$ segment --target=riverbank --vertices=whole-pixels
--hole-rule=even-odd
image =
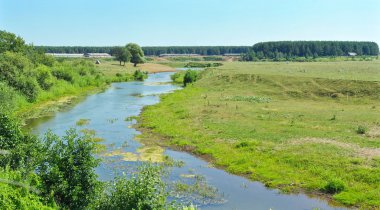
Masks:
[[[109,83],[114,82],[121,82],[128,81],[130,78],[119,77],[116,75],[132,75],[134,71],[139,70],[145,71],[149,73],[172,72],[176,70],[173,68],[158,64],[150,64],[152,63],[141,64],[134,68],[132,64],[126,64],[126,66],[120,66],[117,61],[109,60],[101,60],[101,64],[96,66],[97,70],[104,75],[104,80],[109,81],[99,86],[89,86],[85,87],[71,88],[66,91],[60,91],[63,92],[42,99],[34,103],[30,103],[24,102],[19,109],[15,111],[15,115],[20,119],[22,119],[22,124],[25,124],[28,120],[52,116],[55,113],[73,105],[79,102],[84,98],[89,95],[99,92],[103,91],[109,87]],[[71,61],[80,60],[84,60],[88,61],[90,59],[67,59]]]
[[[376,65],[372,62],[349,62],[345,63],[324,64],[318,74],[318,64],[287,63],[245,64],[229,64],[203,73],[200,80],[191,86],[171,94],[163,96],[161,103],[145,108],[141,116],[140,126],[160,135],[160,140],[166,145],[184,150],[203,157],[230,172],[263,182],[266,186],[280,189],[285,192],[303,192],[324,197],[348,206],[376,209],[380,207],[378,196],[380,192],[378,187],[379,181],[380,139],[378,133],[378,121],[380,117],[378,97],[379,87],[373,76],[379,74],[373,69]],[[258,73],[266,71],[263,67],[270,69],[269,73]],[[352,75],[357,79],[351,80]]]

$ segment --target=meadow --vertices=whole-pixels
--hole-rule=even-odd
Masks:
[[[373,61],[349,61],[300,63],[288,62],[224,62],[223,66],[208,69],[200,73],[198,81],[179,91],[163,96],[161,103],[146,108],[141,115],[140,126],[152,143],[161,144],[191,152],[208,160],[213,164],[230,172],[263,182],[269,187],[278,188],[285,192],[303,192],[324,197],[335,203],[367,209],[380,209],[380,71],[380,61]],[[152,141],[152,135],[159,137],[160,141]]]

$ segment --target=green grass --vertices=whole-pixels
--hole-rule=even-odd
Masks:
[[[189,150],[195,154],[209,156],[214,163],[232,173],[243,175],[263,182],[270,187],[279,188],[286,192],[305,191],[309,193],[324,193],[339,203],[349,206],[357,206],[364,209],[373,208],[380,208],[380,116],[380,70],[378,61],[362,62],[306,63],[226,63],[221,67],[203,72],[200,80],[184,89],[162,97],[161,103],[146,108],[141,117],[141,126],[165,137],[167,144]],[[356,132],[360,125],[368,130],[364,134]]]
[[[223,62],[224,65],[218,68],[223,73],[234,73],[245,74],[243,73],[254,74],[277,75],[322,78],[334,79],[355,80],[376,81],[380,81],[380,75],[379,71],[380,67],[380,59],[375,61],[351,61],[329,62],[312,62],[306,63],[288,62],[290,63],[282,62]]]

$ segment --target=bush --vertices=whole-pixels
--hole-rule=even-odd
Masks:
[[[188,68],[205,68],[214,67],[218,67],[224,65],[221,63],[202,63],[190,62],[186,64],[185,67]]]
[[[74,74],[70,71],[66,70],[62,68],[57,68],[59,69],[55,69],[52,71],[53,77],[54,75],[57,79],[61,80],[63,80],[73,83],[74,81]]]
[[[342,192],[346,188],[345,184],[342,180],[338,179],[335,179],[331,180],[327,183],[323,189],[326,193],[334,194],[337,193]]]
[[[183,84],[184,77],[185,73],[184,71],[177,71],[177,72],[171,75],[171,79],[174,83]]]
[[[95,173],[94,168],[98,166],[99,160],[94,157],[94,153],[96,149],[96,144],[90,136],[79,136],[73,128],[72,130],[67,131],[65,136],[61,138],[49,132],[46,134],[43,149],[44,157],[43,159],[37,168],[37,174],[42,178],[42,189],[41,189],[46,196],[53,194],[56,203],[62,207],[70,209],[85,209],[94,198],[100,184]]]
[[[44,90],[49,90],[54,84],[54,80],[49,68],[48,68],[45,66],[40,66],[36,69],[35,70],[37,75],[37,81],[40,87]]]
[[[0,155],[0,166],[4,168],[8,166],[12,169],[22,169],[26,171],[31,170],[36,166],[39,161],[40,155],[40,143],[38,139],[34,136],[23,133],[18,123],[8,116],[0,113],[0,150],[8,154]]]
[[[365,134],[367,132],[367,128],[365,126],[359,125],[356,130],[356,133],[359,134]]]
[[[195,82],[198,78],[198,72],[194,70],[187,70],[184,77],[183,83],[186,88],[187,84]]]
[[[140,81],[144,81],[148,76],[146,72],[142,72],[141,70],[136,70],[133,75],[134,76],[134,80]]]
[[[25,76],[21,75],[20,77],[16,78],[16,80],[13,85],[17,91],[18,89],[22,94],[26,96],[27,100],[30,102],[35,102],[38,96],[40,89],[38,83],[35,79],[36,78],[29,78]]]
[[[32,209],[37,210],[48,210],[57,209],[54,203],[50,203],[50,201],[48,206],[43,202],[45,198],[38,196],[38,190],[34,189],[38,186],[38,177],[32,174],[26,177],[21,175],[23,174],[18,171],[4,170],[0,169],[0,209],[5,210],[15,209],[20,210],[27,210]]]
[[[165,185],[161,177],[163,172],[161,167],[149,164],[144,164],[133,174],[131,178],[127,178],[126,176],[118,177],[111,183],[108,186],[102,194],[93,208],[101,210],[108,209],[112,210],[133,209],[139,210],[154,209],[160,210],[161,209],[168,209],[166,201],[168,196]]]
[[[10,87],[4,83],[2,82],[0,82],[0,113],[11,113],[14,108],[16,107],[17,103],[17,98],[18,96],[16,91],[15,91]]]

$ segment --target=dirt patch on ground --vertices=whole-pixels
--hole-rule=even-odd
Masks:
[[[146,71],[150,73],[168,72],[172,72],[176,71],[176,69],[171,67],[159,64],[150,63],[146,63],[144,64],[137,65],[139,66],[137,67],[142,69],[140,70]]]
[[[368,158],[380,157],[380,148],[373,148],[361,147],[355,144],[351,143],[340,142],[332,139],[316,138],[301,138],[303,139],[299,139],[293,140],[287,143],[287,145],[297,145],[314,143],[321,144],[327,144],[332,145],[346,149],[352,150],[356,153],[355,154],[361,157]]]
[[[369,129],[366,135],[369,137],[373,138],[380,137],[380,126],[375,126],[377,127],[373,127]]]

